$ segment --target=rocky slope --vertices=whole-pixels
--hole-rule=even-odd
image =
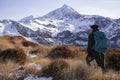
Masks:
[[[58,44],[62,44],[69,45],[74,44],[79,46],[86,47],[87,43],[88,36],[89,32],[89,26],[95,24],[96,24],[100,25],[100,29],[106,34],[109,40],[109,47],[111,47],[120,48],[120,19],[112,19],[100,16],[94,15],[83,15],[78,13],[77,11],[70,7],[66,5],[63,5],[62,7],[50,12],[47,14],[41,17],[36,17],[32,16],[32,15],[22,19],[18,21],[8,20],[1,20],[0,23],[0,35],[9,35],[13,36],[18,35],[23,36],[39,43],[49,45]]]

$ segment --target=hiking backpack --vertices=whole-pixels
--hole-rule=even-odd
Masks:
[[[99,31],[95,31],[97,32],[93,32],[93,37],[94,35],[95,43],[93,47],[92,45],[92,49],[99,53],[105,53],[107,49],[107,43],[108,39],[107,39],[105,34],[103,33],[105,32]]]

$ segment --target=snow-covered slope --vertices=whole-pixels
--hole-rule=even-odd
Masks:
[[[62,7],[55,10],[49,13],[42,17],[43,18],[58,19],[56,20],[60,19],[59,20],[67,19],[71,19],[76,18],[77,19],[82,16],[83,15],[81,15],[76,11],[72,8],[66,5],[63,5]]]
[[[58,44],[62,44],[69,45],[73,44],[78,45],[84,47],[86,47],[87,43],[88,36],[89,32],[89,26],[94,24],[98,24],[99,25],[101,30],[105,32],[109,40],[109,46],[112,47],[120,48],[120,27],[120,19],[114,19],[106,18],[101,16],[93,15],[82,15],[77,12],[77,11],[70,7],[66,5],[63,5],[62,7],[55,10],[41,17],[39,17],[29,16],[18,21],[8,20],[4,20],[0,21],[0,35],[21,35],[25,37],[31,38],[31,39],[43,44],[49,45]]]

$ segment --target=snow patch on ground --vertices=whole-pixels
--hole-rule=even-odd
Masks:
[[[26,80],[52,80],[52,77],[47,78],[45,77],[39,77],[41,78],[29,76],[23,79]]]
[[[15,80],[16,80],[25,75],[25,73],[26,73],[24,69],[23,70],[19,70],[16,74],[15,76]]]
[[[35,54],[26,53],[28,54],[26,55],[32,58],[34,58],[38,56]]]
[[[33,42],[37,44],[40,44],[38,42],[34,40],[34,37],[25,37],[21,35],[23,37],[28,41]]]
[[[41,65],[39,64],[33,63],[29,63],[28,66],[34,67],[39,70],[41,69]]]

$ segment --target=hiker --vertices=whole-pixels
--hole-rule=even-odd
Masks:
[[[104,60],[104,54],[107,48],[107,39],[103,32],[99,31],[98,27],[100,26],[97,25],[94,25],[90,26],[90,33],[88,38],[88,42],[87,51],[88,55],[86,57],[86,62],[88,66],[91,66],[90,62],[94,60],[96,61],[97,65],[101,68],[103,73],[107,72],[106,71]],[[102,43],[100,40],[102,40],[102,36],[104,41]],[[97,34],[97,38],[96,36]],[[98,40],[99,38],[99,41]],[[101,47],[103,48],[100,48]]]

